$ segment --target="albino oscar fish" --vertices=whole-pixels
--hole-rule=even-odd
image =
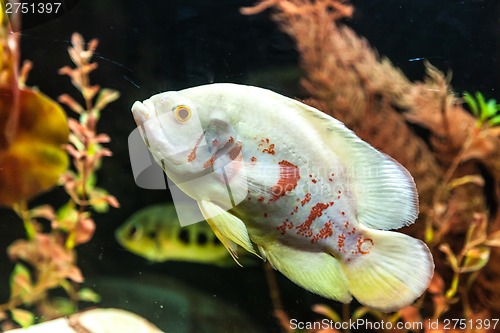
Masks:
[[[300,286],[316,294],[345,303],[350,302],[353,296],[362,304],[383,311],[394,311],[413,303],[428,287],[434,270],[432,255],[424,242],[404,234],[387,230],[400,228],[414,222],[418,214],[418,198],[414,182],[408,171],[396,161],[367,144],[337,120],[316,109],[268,90],[250,86],[222,83],[157,94],[142,102],[135,102],[132,108],[133,116],[150,151],[175,185],[197,202],[201,211],[214,232],[236,260],[238,245],[270,262],[272,266]]]

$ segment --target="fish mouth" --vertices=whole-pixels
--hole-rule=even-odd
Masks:
[[[150,99],[148,99],[142,102],[137,101],[133,104],[132,109],[132,113],[137,126],[142,126],[147,121],[151,119],[156,113],[155,107],[153,103]]]
[[[185,162],[173,155],[168,158],[163,158],[165,157],[154,153],[157,147],[166,145],[165,140],[147,136],[147,133],[155,127],[155,121],[159,120],[154,103],[151,99],[147,99],[142,102],[138,101],[134,102],[131,109],[133,116],[137,126],[142,129],[141,134],[147,147],[148,147],[150,151],[155,157],[159,164],[171,169],[175,169],[175,167],[184,165]],[[148,124],[149,121],[153,121],[149,125]]]

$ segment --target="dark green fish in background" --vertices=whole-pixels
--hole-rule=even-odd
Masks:
[[[181,261],[209,264],[226,267],[238,267],[225,248],[219,241],[205,221],[187,226],[181,227],[175,208],[173,204],[159,204],[149,206],[138,211],[130,217],[116,230],[115,235],[118,242],[127,250],[152,262]],[[256,261],[247,257],[242,259],[246,264]]]

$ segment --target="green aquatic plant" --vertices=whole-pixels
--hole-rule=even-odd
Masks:
[[[490,126],[495,126],[500,124],[500,104],[497,104],[495,99],[486,100],[481,92],[476,92],[475,96],[465,91],[463,97],[473,114],[478,120],[477,123],[477,127],[481,127],[483,124],[487,124]]]
[[[37,321],[48,320],[58,316],[69,315],[77,310],[79,301],[97,302],[100,297],[88,288],[79,289],[79,285],[84,279],[83,274],[77,264],[75,247],[89,241],[94,234],[95,224],[92,216],[93,212],[104,213],[109,206],[117,208],[119,204],[116,198],[97,186],[96,173],[102,162],[102,157],[111,156],[111,151],[102,145],[110,141],[109,135],[97,133],[96,127],[103,109],[119,97],[119,92],[109,89],[102,89],[98,86],[90,84],[89,73],[97,68],[97,64],[90,61],[99,42],[94,38],[87,45],[81,35],[74,33],[71,39],[72,46],[67,50],[75,67],[64,66],[59,73],[70,77],[73,84],[82,95],[85,107],[68,94],[60,95],[59,102],[67,106],[79,115],[79,119],[70,118],[63,124],[69,128],[69,143],[62,147],[72,158],[74,170],[67,168],[59,172],[59,184],[63,185],[69,197],[68,202],[57,210],[48,204],[29,209],[27,198],[12,206],[25,225],[26,239],[15,240],[8,248],[9,257],[16,263],[10,278],[10,296],[7,302],[0,305],[0,320],[3,330],[12,327],[14,322],[24,327],[28,326]],[[68,297],[51,297],[51,290],[63,289]],[[50,230],[44,231],[42,220],[50,221]],[[43,134],[43,122],[39,119],[39,125]]]

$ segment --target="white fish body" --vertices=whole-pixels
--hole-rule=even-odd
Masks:
[[[434,266],[430,251],[422,241],[400,233],[387,231],[413,223],[418,214],[418,200],[414,182],[407,170],[391,158],[379,152],[360,139],[340,122],[309,106],[264,89],[233,84],[214,84],[155,95],[142,103],[136,102],[132,108],[134,117],[151,152],[170,178],[187,194],[196,200],[214,232],[236,259],[237,244],[255,254],[254,243],[263,257],[277,269],[300,286],[325,297],[345,302],[351,301],[352,295],[362,304],[385,311],[392,311],[410,304],[425,291],[433,274]]]

